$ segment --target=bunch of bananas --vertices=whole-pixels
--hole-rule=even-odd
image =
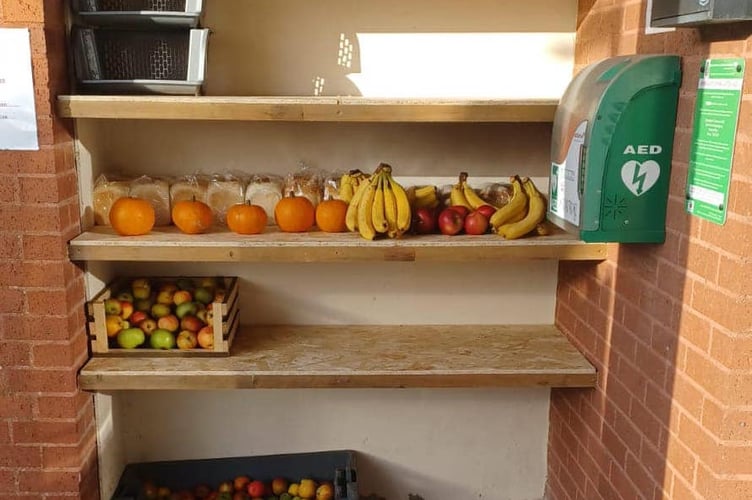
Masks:
[[[358,169],[354,169],[342,175],[340,179],[339,192],[339,198],[347,203],[350,203],[356,191],[363,182],[368,180],[369,176]]]
[[[459,176],[459,181],[453,185],[450,194],[450,206],[463,206],[471,211],[476,210],[482,206],[486,205],[493,206],[481,198],[473,188],[468,185],[467,180],[468,174],[465,172],[461,172]]]
[[[349,204],[346,216],[346,225],[350,231],[358,231],[363,238],[372,240],[379,234],[385,234],[391,238],[398,238],[409,229],[411,221],[411,209],[406,190],[391,177],[392,167],[382,162],[376,169],[367,182],[362,182],[354,194]]]
[[[411,186],[406,189],[409,202],[412,209],[425,208],[436,208],[439,204],[439,198],[437,192],[437,187],[434,185],[419,186],[421,187]]]
[[[506,239],[516,239],[524,236],[534,231],[539,235],[548,234],[548,229],[544,223],[546,208],[546,203],[544,198],[538,190],[531,179],[527,178],[521,179],[516,175],[510,179],[513,191],[512,196],[508,204],[496,211],[489,221],[494,231]]]

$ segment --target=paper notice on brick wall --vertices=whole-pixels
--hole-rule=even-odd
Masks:
[[[0,150],[39,150],[38,144],[31,57],[30,34],[28,29],[20,28],[0,28]]]

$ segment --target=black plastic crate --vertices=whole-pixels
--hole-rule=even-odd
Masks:
[[[350,450],[330,451],[259,456],[134,463],[127,465],[121,477],[112,500],[143,500],[143,484],[148,480],[159,486],[169,487],[172,492],[193,488],[198,485],[205,484],[213,488],[225,481],[231,481],[237,476],[246,475],[255,480],[260,480],[267,483],[276,477],[283,477],[291,481],[297,481],[302,478],[331,481],[334,486],[335,500],[358,500],[358,494],[355,452]]]

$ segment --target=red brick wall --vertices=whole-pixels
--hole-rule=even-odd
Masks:
[[[547,496],[554,499],[704,498],[730,500],[752,499],[752,260],[752,26],[689,29],[644,36],[644,0],[580,0],[575,62],[578,68],[607,56],[640,53],[674,53],[682,55],[684,74],[675,139],[667,224],[667,239],[665,245],[624,245],[613,248],[606,262],[595,264],[561,263],[556,322],[597,367],[600,379],[595,390],[556,390],[552,394]],[[747,57],[747,67],[726,225],[720,226],[687,215],[682,206],[700,61],[707,57]]]
[[[92,396],[77,389],[76,374],[88,355],[83,314],[84,287],[81,271],[67,260],[66,241],[79,232],[79,213],[71,125],[55,118],[52,111],[56,94],[65,92],[67,83],[64,36],[64,18],[61,0],[0,0],[0,27],[30,28],[38,131],[40,150],[19,152],[0,151],[0,498],[7,500],[18,498],[98,498],[96,458],[96,436]]]

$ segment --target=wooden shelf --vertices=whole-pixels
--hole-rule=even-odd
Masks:
[[[303,97],[153,96],[63,95],[58,97],[57,111],[60,117],[71,118],[214,120],[344,122],[552,122],[558,101],[549,99],[533,100],[504,100],[385,99],[357,97]]]
[[[399,326],[265,326],[241,327],[232,346],[230,356],[223,358],[204,358],[106,357],[90,359],[78,374],[81,389],[99,391],[124,390],[187,390],[265,388],[388,388],[415,387],[593,387],[596,380],[595,369],[554,326],[403,325]]]
[[[432,235],[410,236],[397,240],[366,241],[354,233],[325,233],[319,232],[287,233],[271,230],[259,235],[241,236],[219,228],[209,233],[198,235],[187,235],[172,227],[157,228],[147,235],[134,237],[119,237],[111,228],[98,226],[73,239],[69,244],[69,258],[78,261],[262,262],[442,261],[480,261],[525,259],[590,260],[604,260],[607,254],[607,244],[585,243],[563,232],[543,237],[533,237],[510,241],[493,234],[481,236],[454,236]]]

